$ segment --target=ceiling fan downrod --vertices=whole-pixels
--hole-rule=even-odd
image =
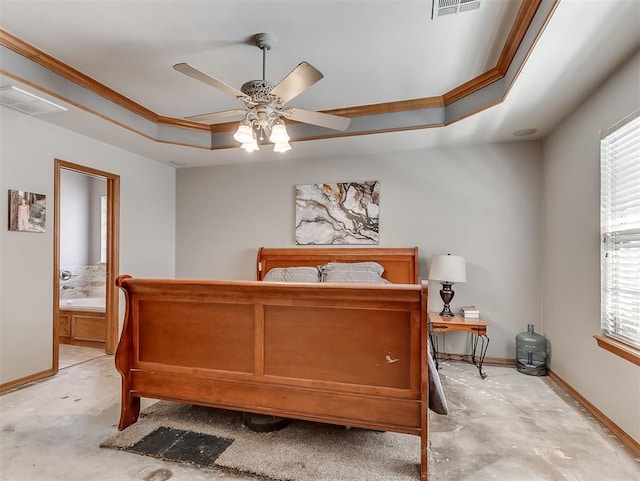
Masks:
[[[266,81],[266,52],[272,48],[275,44],[273,37],[267,33],[259,33],[255,35],[255,40],[256,46],[262,50],[263,58],[263,62],[262,79]]]
[[[273,82],[266,80],[266,52],[272,48],[275,44],[273,37],[267,33],[260,33],[255,35],[255,45],[262,50],[263,56],[263,63],[262,80],[251,80],[243,84],[241,88],[241,92],[249,96],[256,104],[261,103],[271,103],[280,106],[281,100],[275,96],[269,95],[275,86]]]

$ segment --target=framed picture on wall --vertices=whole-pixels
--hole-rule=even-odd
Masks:
[[[9,197],[8,206],[8,227],[9,231],[34,232],[40,233],[45,232],[46,218],[46,195],[11,189],[8,192]]]
[[[379,244],[379,208],[380,186],[378,181],[368,181],[364,182],[351,182],[296,185],[296,229],[295,234],[296,244],[303,245],[313,244],[320,245],[361,244]]]

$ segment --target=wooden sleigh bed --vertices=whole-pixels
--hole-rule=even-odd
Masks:
[[[421,481],[427,481],[428,412],[427,283],[418,284],[418,248],[260,248],[257,261],[257,281],[234,281],[167,279],[138,279],[122,274],[116,284],[124,291],[126,302],[124,325],[115,360],[122,382],[121,430],[136,422],[139,415],[141,397],[154,398],[261,414],[417,435],[421,437]],[[378,285],[360,284],[263,282],[266,273],[275,268],[297,266],[317,266],[332,262],[349,263],[374,261],[384,267],[383,277],[394,284]]]

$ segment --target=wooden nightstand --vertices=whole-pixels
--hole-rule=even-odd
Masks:
[[[478,369],[482,379],[486,378],[486,374],[482,370],[483,361],[489,344],[489,338],[487,335],[487,328],[489,324],[481,318],[465,318],[458,314],[452,317],[442,316],[435,312],[429,312],[428,332],[434,360],[437,369],[439,365],[438,339],[437,334],[455,331],[464,331],[472,334],[472,349],[471,358],[472,362]],[[481,349],[477,352],[479,341]]]

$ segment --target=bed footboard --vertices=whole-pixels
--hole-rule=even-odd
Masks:
[[[124,274],[117,279],[117,284],[126,294],[126,312],[123,330],[116,354],[116,366],[122,377],[122,403],[119,430],[136,422],[140,409],[140,397],[146,397],[321,422],[419,435],[421,439],[422,479],[427,480],[427,408],[428,404],[426,310],[427,285],[387,285],[287,284],[244,281],[217,281],[158,279],[136,279]]]

